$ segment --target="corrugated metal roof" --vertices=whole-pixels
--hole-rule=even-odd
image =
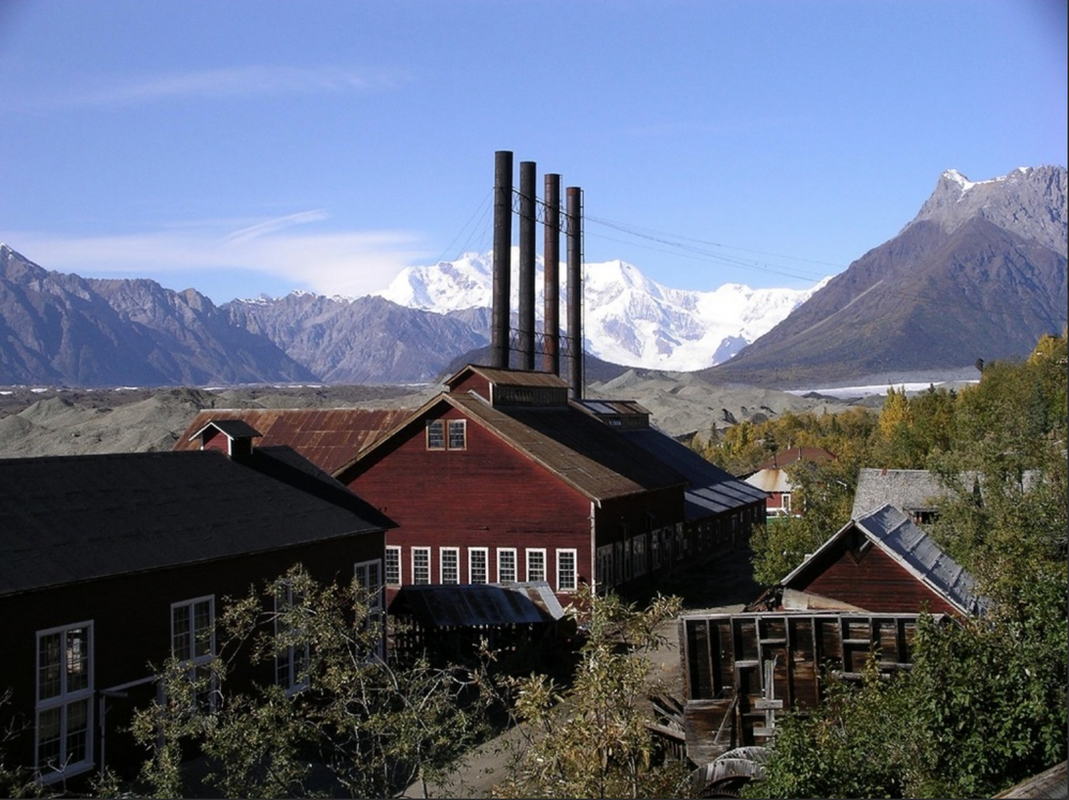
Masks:
[[[989,601],[977,593],[974,579],[901,511],[888,503],[881,507],[847,524],[781,582],[785,586],[802,574],[828,549],[853,529],[858,529],[908,571],[964,613],[973,614],[980,613],[988,607]]]
[[[735,510],[756,503],[764,503],[767,498],[766,493],[733,476],[724,470],[709,462],[687,447],[656,428],[630,430],[619,430],[617,435],[634,443],[657,460],[669,465],[686,479],[687,485],[685,491],[686,519],[694,520]]]
[[[412,413],[412,409],[206,409],[197,414],[174,446],[174,450],[198,450],[200,445],[197,435],[208,423],[229,420],[241,421],[262,433],[261,446],[285,445],[291,447],[307,459],[331,475],[357,454]]]
[[[391,612],[408,611],[424,625],[439,628],[473,627],[544,623],[560,619],[564,612],[547,582],[540,581],[519,584],[406,585],[400,588],[391,606]]]
[[[350,535],[380,531],[391,523],[345,488],[285,448],[273,448],[234,461],[218,451],[146,453],[0,460],[0,595],[106,577],[295,546]]]

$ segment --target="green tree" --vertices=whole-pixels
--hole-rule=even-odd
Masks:
[[[680,763],[659,761],[656,743],[647,727],[651,664],[646,654],[664,643],[659,627],[679,613],[680,600],[657,596],[645,610],[637,610],[614,595],[598,596],[588,591],[581,594],[576,603],[588,625],[573,683],[566,689],[540,674],[515,682],[515,714],[527,733],[511,767],[509,778],[496,789],[500,797],[552,797],[581,798],[678,796],[688,771]]]
[[[141,790],[159,796],[182,796],[189,792],[182,761],[195,747],[208,758],[205,791],[221,796],[248,797],[310,796],[317,789],[359,797],[389,797],[418,779],[438,779],[454,768],[457,758],[484,734],[485,715],[470,673],[417,661],[396,669],[378,655],[382,629],[365,590],[355,580],[351,586],[319,585],[297,566],[258,592],[227,602],[217,624],[220,654],[206,671],[191,678],[188,668],[171,659],[160,672],[166,700],[136,713],[132,732],[149,754],[141,773]],[[272,664],[277,657],[299,665],[290,691],[272,682],[233,687],[236,665]],[[206,691],[213,695],[213,703],[203,703]]]

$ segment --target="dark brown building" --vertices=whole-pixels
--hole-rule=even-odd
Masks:
[[[64,781],[106,765],[123,771],[135,755],[124,731],[133,708],[156,696],[153,668],[172,655],[196,668],[213,655],[215,642],[207,635],[227,596],[240,597],[299,562],[319,581],[363,579],[381,586],[384,532],[389,521],[288,448],[248,449],[247,425],[222,423],[208,431],[230,442],[235,456],[209,451],[0,460],[0,609],[4,657],[0,689],[11,689],[11,705],[3,710],[28,727],[7,749],[16,764],[32,766],[43,784]],[[293,683],[296,672],[284,655],[260,677]]]

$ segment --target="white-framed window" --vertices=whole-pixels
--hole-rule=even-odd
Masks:
[[[614,544],[606,544],[597,548],[596,553],[596,567],[595,580],[597,584],[603,587],[607,587],[611,586],[615,583],[614,554]]]
[[[472,584],[481,584],[488,583],[489,579],[488,570],[488,549],[485,547],[468,547],[468,565],[469,571],[468,582]]]
[[[211,672],[210,665],[215,653],[214,596],[205,596],[171,604],[171,615],[172,656],[188,668],[189,679],[195,683],[194,699],[197,704],[208,708],[214,707],[215,693],[215,677]]]
[[[446,445],[445,442],[445,424],[443,420],[429,420],[426,424],[426,446],[428,450],[444,450]]]
[[[466,420],[448,420],[448,446],[450,450],[461,450],[466,449]]]
[[[363,596],[358,599],[366,605],[366,615],[361,626],[364,631],[373,631],[376,635],[375,654],[381,657],[384,652],[384,642],[383,631],[385,602],[382,563],[381,559],[374,559],[354,564],[354,577],[357,584],[363,591]]]
[[[516,548],[503,548],[499,547],[497,550],[497,579],[499,583],[517,582],[517,561]]]
[[[577,551],[573,549],[557,549],[556,555],[557,591],[564,592],[576,591],[578,585],[577,566]]]
[[[546,580],[546,550],[543,548],[528,548],[525,550],[526,560],[526,581],[535,581]]]
[[[459,584],[460,580],[459,569],[459,548],[455,547],[440,547],[440,584]]]
[[[93,621],[87,621],[37,632],[36,708],[35,713],[35,766],[39,780],[46,784],[93,768],[92,737],[94,679],[93,642]]]
[[[402,582],[401,557],[401,547],[387,545],[385,552],[385,581],[387,585],[394,586],[400,586]]]
[[[276,640],[279,644],[275,658],[276,683],[289,694],[300,691],[308,687],[308,677],[306,672],[309,661],[309,647],[307,642],[300,641],[300,629],[294,626],[292,619],[288,617],[293,608],[299,605],[302,599],[299,593],[295,591],[291,582],[287,581],[278,585],[274,596],[275,610],[274,624]]]
[[[412,572],[412,584],[430,584],[430,555],[431,551],[429,547],[413,547],[411,550]]]

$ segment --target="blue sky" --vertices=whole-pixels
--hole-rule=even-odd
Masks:
[[[1,0],[0,19],[0,240],[48,269],[102,277],[149,277],[172,289],[197,288],[217,302],[299,289],[357,296],[384,288],[401,268],[491,249],[494,151],[504,149],[537,163],[539,188],[545,171],[584,189],[586,260],[624,259],[669,287],[709,290],[728,282],[759,286],[809,287],[895,235],[913,217],[946,168],[983,181],[1024,166],[1067,163],[1066,8],[1060,0],[735,1],[443,0],[418,2]]]

